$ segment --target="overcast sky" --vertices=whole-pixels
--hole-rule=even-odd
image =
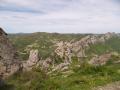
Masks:
[[[70,33],[96,33],[115,32],[120,32],[120,0],[0,0],[0,27],[3,27],[6,31],[7,32],[11,33],[28,32],[51,32]]]

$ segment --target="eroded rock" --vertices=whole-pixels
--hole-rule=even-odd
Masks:
[[[36,48],[36,50],[31,50],[29,55],[29,59],[25,62],[23,64],[23,68],[26,70],[31,70],[36,64],[37,66],[37,64],[39,61],[39,52]]]
[[[1,80],[15,73],[21,69],[22,68],[22,64],[21,63],[18,55],[17,52],[12,44],[9,40],[7,36],[7,35],[1,27],[0,30],[0,85],[1,83],[1,86],[3,81]]]
[[[89,35],[84,37],[78,41],[74,42],[65,42],[61,41],[56,44],[57,48],[56,47],[55,53],[62,58],[63,58],[65,63],[71,63],[72,62],[71,58],[74,56],[78,57],[78,60],[80,60],[80,58],[87,57],[85,53],[86,50],[90,48],[90,45],[93,45],[97,43],[103,43],[107,40],[111,38],[114,34],[112,33],[108,33],[106,34],[99,36],[101,35]]]
[[[48,72],[53,65],[54,64],[52,59],[51,58],[47,58],[44,60],[40,60],[37,65],[37,67],[40,67],[42,71],[43,70],[45,70],[43,71]]]

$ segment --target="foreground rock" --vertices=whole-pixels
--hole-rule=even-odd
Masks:
[[[18,56],[16,51],[12,44],[7,37],[7,34],[2,30],[4,29],[0,28],[0,80],[1,78],[0,83],[1,85],[3,81],[1,80],[11,75],[20,70],[22,66],[21,67],[21,63]]]

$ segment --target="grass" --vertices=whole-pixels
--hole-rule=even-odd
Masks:
[[[107,65],[103,66],[95,67],[90,65],[86,63],[82,63],[81,66],[82,67],[74,67],[74,65],[71,65],[71,71],[72,69],[74,73],[70,74],[66,77],[62,77],[65,75],[59,74],[55,76],[51,76],[47,75],[42,71],[38,68],[33,70],[29,72],[22,72],[11,77],[6,80],[9,86],[10,85],[14,87],[14,90],[92,90],[92,88],[99,86],[101,86],[112,82],[119,81],[120,79],[120,74],[119,69],[120,71],[120,66],[119,64],[107,63]],[[5,90],[10,90],[8,89],[2,89]],[[76,62],[72,63],[75,64],[76,64]]]

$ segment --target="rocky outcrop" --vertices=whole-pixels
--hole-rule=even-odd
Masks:
[[[45,71],[46,72],[51,73],[57,71],[61,71],[61,72],[68,69],[69,66],[72,62],[72,57],[74,57],[74,56],[78,58],[78,60],[81,60],[81,58],[86,57],[87,57],[85,53],[86,50],[90,48],[90,46],[95,44],[98,43],[103,43],[107,40],[111,38],[114,35],[110,33],[106,33],[108,34],[100,35],[88,35],[84,37],[78,41],[73,41],[67,42],[61,41],[56,43],[55,46],[56,48],[54,52],[56,53],[54,54],[58,56],[64,61],[60,61],[62,62],[58,64],[55,64],[54,59],[49,57],[43,60],[39,58],[39,51],[36,49],[32,49],[36,47],[38,48],[40,46],[36,43],[32,44],[33,45],[28,45],[26,49],[27,52],[30,52],[29,59],[23,63],[23,67],[26,72],[26,70],[28,71],[35,67],[39,67],[40,69]],[[110,55],[108,54],[104,55],[98,57],[98,56],[93,57],[90,61],[89,63],[94,65],[98,65],[101,64],[99,65],[105,64],[108,59],[109,57],[110,59]]]
[[[113,53],[107,53],[109,54],[104,54],[100,56],[96,55],[88,62],[89,64],[97,66],[101,65],[105,65],[110,58],[111,58],[112,54]]]
[[[37,67],[40,67],[42,71],[43,69],[44,71],[47,72],[51,69],[52,66],[53,68],[54,64],[52,59],[48,57],[49,58],[47,58],[44,60],[40,60],[37,65]]]
[[[9,76],[10,75],[11,75],[16,72],[20,70],[22,66],[21,65],[20,59],[19,58],[17,52],[12,44],[7,37],[7,34],[2,30],[4,29],[0,28],[0,78],[4,78]]]
[[[107,40],[111,38],[114,35],[110,33],[106,33],[108,34],[100,35],[88,35],[84,37],[78,41],[73,41],[67,42],[61,41],[56,43],[55,46],[56,48],[54,52],[55,52],[55,55],[59,56],[63,61],[60,62],[62,63],[56,64],[55,65],[54,58],[50,59],[52,58],[49,57],[43,60],[39,58],[39,51],[37,49],[33,49],[34,47],[38,47],[40,45],[36,44],[28,45],[26,51],[29,51],[30,52],[29,59],[23,63],[23,67],[26,72],[26,70],[28,71],[35,67],[39,67],[40,69],[45,71],[45,72],[49,74],[50,73],[52,73],[58,71],[62,72],[68,70],[69,66],[72,62],[72,57],[74,57],[74,56],[78,58],[78,60],[81,60],[81,58],[86,57],[87,57],[85,53],[86,50],[90,48],[90,46],[95,44],[98,43],[103,43]],[[96,65],[101,65],[105,64],[108,60],[110,58],[111,54],[103,54],[105,55],[98,56],[94,56],[89,62],[89,64]]]
[[[46,71],[44,72],[48,72],[53,65],[54,65],[53,60],[49,57],[44,60],[40,59],[39,54],[39,52],[36,48],[34,51],[34,49],[30,51],[29,58],[27,61],[23,62],[23,71],[29,71],[33,69],[34,68],[38,68],[39,66],[40,69]]]
[[[63,58],[65,63],[71,63],[72,51],[72,44],[71,43],[60,41],[62,42],[60,42],[56,44],[57,48],[56,47],[55,53],[62,58]]]
[[[31,50],[29,55],[29,59],[25,62],[23,64],[23,69],[28,71],[32,69],[36,64],[37,66],[37,64],[39,61],[39,54],[38,50]]]
[[[78,41],[74,42],[62,42],[64,41],[59,42],[56,44],[57,48],[56,47],[55,53],[62,58],[63,58],[65,63],[71,63],[71,61],[72,63],[71,58],[74,56],[78,57],[78,60],[83,57],[86,57],[85,51],[90,48],[90,45],[93,45],[97,43],[103,43],[107,40],[114,36],[114,33],[106,33],[108,34],[100,35],[89,35],[84,37]]]
[[[56,71],[63,71],[67,69],[68,69],[69,63],[65,62],[66,63],[61,63],[57,65],[57,63],[55,66],[54,60],[53,60],[49,57],[44,60],[40,60],[39,58],[39,54],[38,50],[31,50],[30,52],[29,59],[23,63],[23,70],[25,71],[29,71],[33,69],[34,68],[39,68],[48,74],[52,73]]]

